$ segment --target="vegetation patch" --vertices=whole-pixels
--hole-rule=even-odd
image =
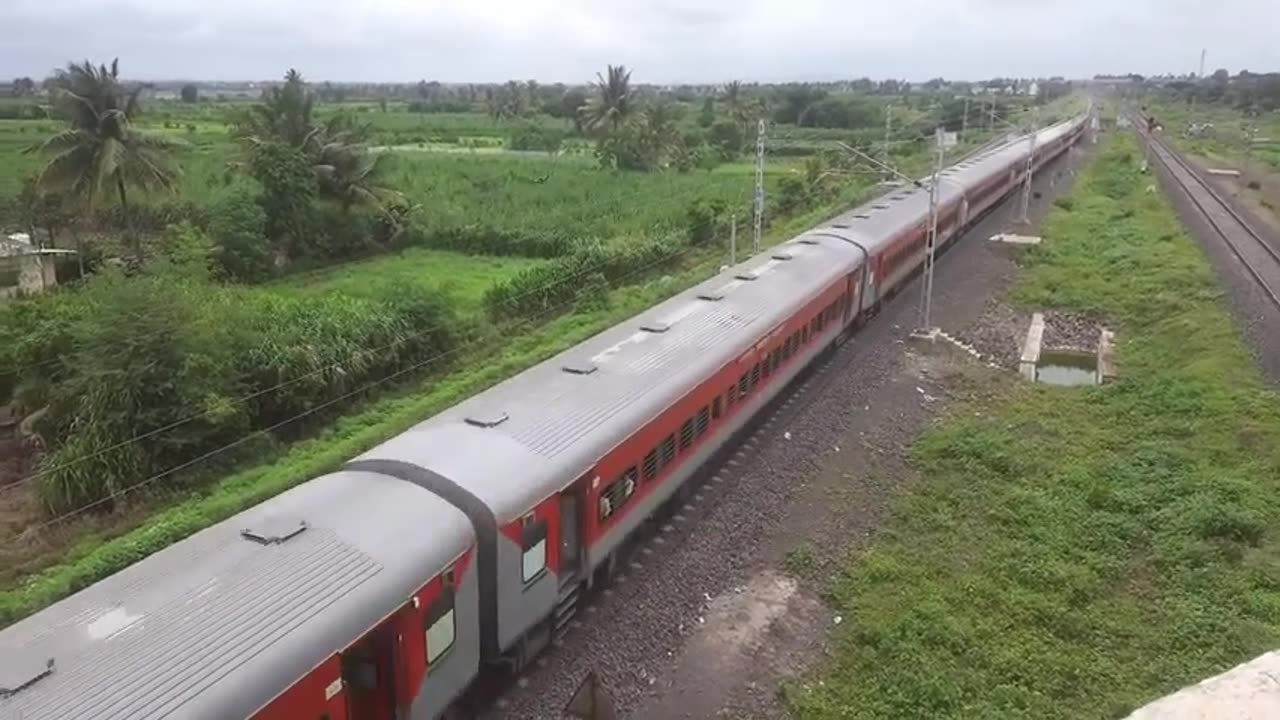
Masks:
[[[1064,206],[1060,203],[1043,230],[1048,242],[1030,251],[1015,298],[1025,305],[1099,314],[1118,330],[1122,378],[1114,386],[1073,391],[1020,384],[977,406],[963,407],[920,439],[913,451],[921,478],[899,503],[890,526],[868,551],[850,559],[831,596],[844,617],[833,659],[818,675],[784,688],[790,707],[802,718],[899,718],[903,717],[1044,718],[1118,717],[1154,698],[1275,647],[1280,639],[1280,446],[1280,398],[1262,382],[1221,299],[1208,265],[1161,195],[1145,194],[1140,152],[1130,137],[1112,139]]]

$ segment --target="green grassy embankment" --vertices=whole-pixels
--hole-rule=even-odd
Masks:
[[[959,407],[918,441],[913,451],[920,478],[900,501],[889,526],[867,552],[851,559],[830,595],[844,619],[832,658],[815,676],[786,687],[786,697],[799,718],[1110,718],[1275,647],[1280,640],[1280,400],[1259,377],[1204,258],[1160,195],[1143,193],[1150,180],[1137,170],[1142,157],[1131,137],[1113,139],[1043,230],[1048,243],[1030,252],[1013,300],[1025,308],[1059,308],[1100,313],[1117,332],[1121,380],[1106,388],[1066,389],[1010,382],[994,395]]]

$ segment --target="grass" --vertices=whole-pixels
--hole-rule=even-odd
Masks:
[[[402,280],[446,291],[455,301],[463,313],[481,310],[481,301],[486,291],[495,283],[545,261],[510,257],[484,257],[452,252],[413,248],[394,254],[291,276],[284,280],[271,284],[268,288],[304,294],[321,294],[337,292],[360,297],[375,282]]]
[[[922,478],[900,501],[888,529],[868,551],[850,559],[831,596],[845,618],[832,660],[812,678],[785,687],[785,696],[798,718],[1104,718],[1121,716],[1148,701],[1275,647],[1280,640],[1280,486],[1280,399],[1260,378],[1198,247],[1185,235],[1163,197],[1142,192],[1150,181],[1136,170],[1141,156],[1130,136],[1113,138],[1073,193],[1071,209],[1056,208],[1043,232],[1048,242],[1031,252],[1014,299],[1028,308],[1054,307],[1101,313],[1118,332],[1121,380],[1105,388],[1068,389],[1018,384],[956,411],[918,441],[913,454]]]
[[[1280,171],[1280,115],[1272,113],[1251,117],[1232,107],[1200,104],[1194,105],[1166,101],[1149,104],[1150,110],[1165,126],[1165,134],[1180,148],[1218,162],[1239,163],[1246,157],[1246,126],[1256,127],[1256,137],[1270,139],[1269,143],[1258,144],[1253,147],[1251,157],[1253,161],[1268,163],[1273,170]],[[1212,123],[1215,127],[1202,136],[1191,137],[1184,134],[1192,123]]]

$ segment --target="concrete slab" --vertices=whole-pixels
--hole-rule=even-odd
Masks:
[[[1209,168],[1205,170],[1209,175],[1232,177],[1239,177],[1241,173],[1237,170],[1229,169]]]
[[[1133,712],[1124,720],[1206,720],[1224,718],[1235,720],[1273,720],[1280,717],[1280,651],[1273,651],[1218,675],[1164,697]]]
[[[1028,236],[1006,233],[1001,233],[991,237],[990,241],[1010,244],[1023,245],[1037,245],[1041,243],[1042,238],[1038,236]]]
[[[1019,366],[1019,372],[1023,377],[1032,382],[1036,380],[1037,365],[1040,357],[1045,327],[1045,321],[1043,313],[1034,313],[1024,344]]]
[[[1103,328],[1100,333],[1100,337],[1097,350],[1098,379],[1100,384],[1105,384],[1115,379],[1118,375],[1114,359],[1114,332]]]

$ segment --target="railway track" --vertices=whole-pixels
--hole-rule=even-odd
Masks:
[[[1154,156],[1166,170],[1168,175],[1183,191],[1208,224],[1226,244],[1275,306],[1280,309],[1280,253],[1238,212],[1184,159],[1158,138],[1147,133],[1140,132]]]

